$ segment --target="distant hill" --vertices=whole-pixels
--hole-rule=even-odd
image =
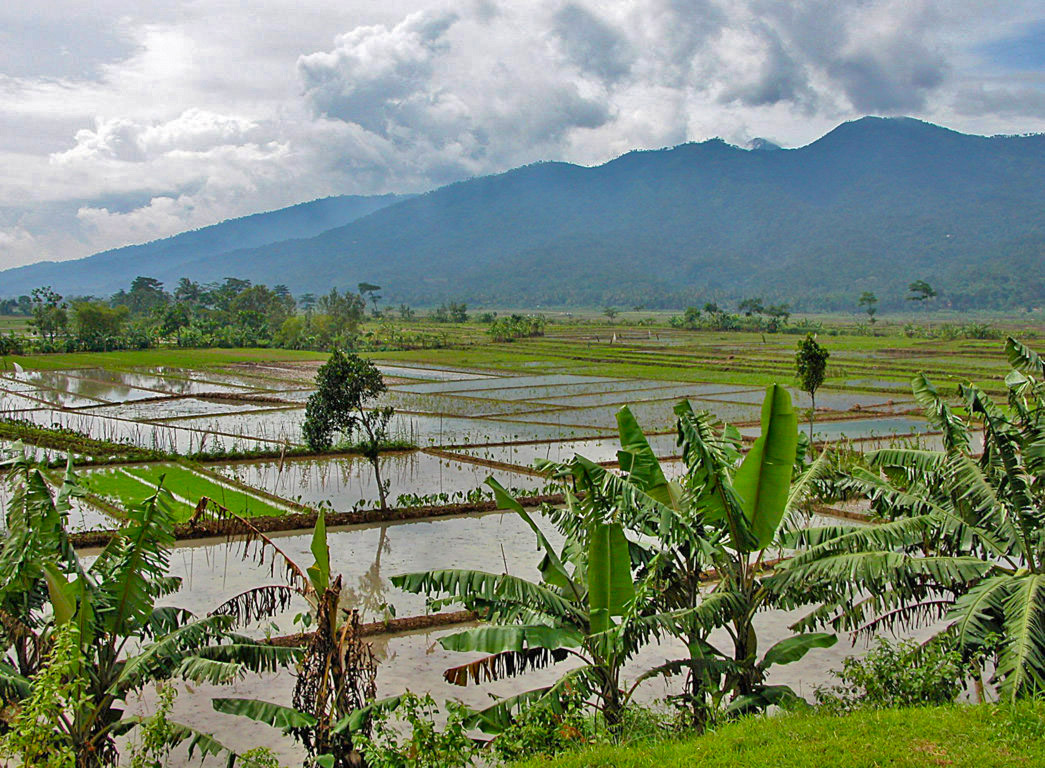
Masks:
[[[386,300],[429,304],[456,298],[475,304],[675,306],[756,296],[806,309],[853,309],[860,291],[876,291],[884,308],[903,306],[908,282],[925,278],[942,294],[938,302],[962,308],[1014,308],[1043,305],[1045,293],[1045,136],[974,137],[908,118],[865,118],[843,124],[809,146],[779,150],[766,141],[749,151],[715,140],[656,151],[635,151],[593,169],[562,163],[543,163],[455,184],[389,206],[315,236],[248,247],[213,258],[184,259],[175,272],[208,281],[232,274],[267,283],[286,283],[297,293],[368,281],[383,285]],[[156,273],[143,261],[126,275]],[[58,290],[76,290],[68,280],[56,281]],[[1,273],[0,293],[8,294],[6,273]]]
[[[309,237],[346,224],[405,198],[397,195],[376,196],[339,196],[320,199],[273,211],[249,215],[140,245],[127,246],[98,253],[82,259],[62,262],[44,262],[15,268],[0,272],[0,296],[11,296],[27,293],[39,285],[51,285],[64,294],[107,296],[128,285],[137,274],[157,277],[172,287],[180,276],[192,276],[184,267],[189,261],[206,260],[232,250],[256,247],[292,238]],[[241,276],[226,271],[222,276]]]

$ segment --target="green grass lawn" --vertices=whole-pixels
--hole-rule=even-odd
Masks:
[[[1006,766],[1045,766],[1045,705],[1023,704],[1014,708],[990,705],[869,711],[839,717],[818,713],[749,718],[721,727],[718,731],[690,739],[629,747],[602,747],[587,749],[553,759],[541,758],[518,764],[527,768],[645,768],[652,765],[661,768],[856,768],[946,766],[953,768],[1000,768]]]

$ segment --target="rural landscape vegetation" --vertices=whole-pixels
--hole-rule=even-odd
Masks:
[[[709,103],[731,140],[700,127],[652,133],[657,99],[613,90],[651,67],[613,26],[575,2],[560,7],[525,71],[492,99],[498,119],[440,138],[433,134],[480,110],[469,88],[417,90],[418,79],[447,77],[470,23],[508,49],[524,18],[492,3],[455,13],[418,10],[397,23],[350,26],[331,52],[295,53],[305,101],[282,105],[279,119],[313,121],[267,141],[268,122],[185,111],[193,137],[180,145],[175,125],[98,120],[47,163],[86,184],[91,161],[116,164],[102,192],[54,201],[29,185],[0,189],[0,765],[15,768],[173,768],[192,764],[252,768],[423,768],[479,766],[1045,766],[1045,133],[951,129],[933,122],[930,97],[968,57],[934,71],[906,41],[886,54],[784,67],[780,81],[740,88],[735,68]],[[989,69],[989,86],[953,102],[993,125],[1026,113],[1001,105],[1005,65],[1019,72],[1021,103],[1040,103],[1040,21]],[[792,148],[727,127],[785,104],[809,141]],[[744,32],[764,36],[763,75],[813,39],[767,33],[782,23],[770,14]],[[84,75],[41,57],[68,96],[80,76],[112,84],[115,63],[85,68],[97,51],[81,42],[61,55],[84,58]],[[165,199],[160,177],[185,159],[204,162],[206,181]],[[507,59],[466,61],[475,92],[512,69]],[[215,207],[214,179],[232,179],[259,202]],[[306,166],[325,152],[335,157],[312,178],[280,175],[285,155]],[[564,90],[546,82],[549,50],[572,67]],[[130,182],[157,147],[167,147],[154,182]],[[685,60],[713,78],[708,42],[686,48]],[[11,120],[20,125],[49,86],[41,79]],[[23,75],[0,53],[0,80],[15,93]],[[557,129],[537,107],[550,104],[579,123]],[[849,108],[824,107],[823,82],[833,83]],[[640,112],[647,128],[597,133]],[[179,69],[167,61],[146,68],[157,84]],[[529,79],[542,84],[509,121]],[[322,12],[292,20],[300,35]],[[887,79],[888,57],[911,65]],[[168,40],[175,60],[194,58]]]

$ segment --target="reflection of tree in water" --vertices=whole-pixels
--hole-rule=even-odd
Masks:
[[[387,615],[387,583],[381,576],[381,563],[382,555],[390,552],[390,541],[387,536],[388,526],[384,525],[379,528],[379,536],[374,561],[360,577],[356,588],[346,587],[342,593],[342,606],[346,608],[358,608],[365,620],[381,620]]]

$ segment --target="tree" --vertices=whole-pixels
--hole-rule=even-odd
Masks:
[[[731,699],[727,712],[740,712],[799,702],[795,693],[786,687],[765,685],[765,676],[772,665],[798,660],[810,649],[834,644],[832,636],[814,633],[785,639],[758,656],[758,639],[753,622],[760,610],[809,602],[800,592],[782,597],[771,589],[773,574],[761,568],[767,548],[774,544],[786,519],[798,509],[828,465],[823,456],[807,468],[799,469],[797,422],[787,390],[775,385],[768,388],[762,410],[762,432],[738,469],[740,434],[729,426],[717,430],[706,412],[695,413],[687,401],[675,407],[686,472],[679,481],[669,481],[628,408],[618,411],[621,477],[581,457],[562,465],[538,462],[543,469],[553,468],[555,476],[569,479],[585,497],[610,505],[637,539],[633,551],[650,541],[656,542],[639,561],[639,575],[652,574],[659,610],[671,612],[702,605],[712,571],[717,581],[712,593],[722,609],[716,626],[725,627],[734,648],[722,649],[710,644],[708,626],[679,613],[671,631],[688,647],[690,656],[648,671],[645,675],[690,673],[681,700],[691,712],[693,725],[702,727],[711,712]]]
[[[48,286],[33,289],[31,293],[32,313],[33,318],[32,323],[42,337],[46,336],[49,341],[53,342],[57,334],[66,328],[68,321],[66,306],[63,302],[63,297]]]
[[[114,308],[99,302],[78,302],[73,305],[73,329],[79,341],[88,349],[101,350],[114,348],[128,314],[128,309],[124,306]]]
[[[738,304],[738,310],[744,313],[745,316],[750,317],[753,315],[761,315],[764,311],[764,306],[761,298],[749,298],[742,301]]]
[[[361,281],[358,285],[359,295],[368,297],[373,306],[372,312],[375,317],[379,315],[377,305],[381,297],[377,292],[381,290],[381,286]]]
[[[910,284],[908,289],[911,295],[907,296],[907,300],[923,303],[937,296],[936,292],[925,280],[916,280]]]
[[[572,658],[582,662],[551,685],[516,694],[474,714],[471,723],[490,733],[498,733],[512,723],[512,712],[543,704],[557,710],[566,691],[578,691],[596,705],[610,729],[618,733],[624,708],[642,679],[624,689],[621,674],[626,660],[673,618],[650,611],[651,583],[634,584],[631,557],[622,525],[603,515],[611,511],[604,505],[594,518],[581,509],[577,498],[566,488],[568,510],[572,519],[584,519],[587,525],[558,525],[566,540],[558,552],[525,509],[492,478],[487,480],[500,508],[516,512],[534,532],[542,552],[539,583],[511,575],[459,569],[446,569],[393,576],[392,583],[405,591],[443,596],[485,616],[485,624],[441,638],[440,643],[447,650],[489,654],[478,660],[446,670],[443,677],[459,686],[507,678]],[[714,614],[718,600],[708,600],[693,616]]]
[[[512,696],[477,714],[475,722],[494,733],[511,722],[511,711],[542,703],[557,707],[566,690],[580,691],[613,727],[641,681],[689,669],[691,698],[706,720],[704,700],[732,696],[732,711],[739,712],[798,701],[790,688],[765,685],[765,673],[774,664],[798,660],[810,649],[834,644],[833,634],[809,633],[785,639],[758,657],[754,618],[760,610],[797,600],[792,595],[782,599],[767,584],[773,575],[761,568],[766,548],[773,543],[786,513],[795,507],[826,464],[821,458],[791,487],[797,440],[797,424],[786,389],[770,386],[763,409],[763,432],[739,469],[734,470],[741,436],[735,429],[714,436],[707,414],[694,414],[686,402],[676,408],[687,469],[683,482],[669,481],[627,406],[618,412],[620,474],[579,456],[563,463],[539,461],[537,467],[562,483],[567,507],[544,509],[565,541],[557,552],[527,512],[491,478],[498,507],[516,512],[534,531],[543,554],[540,583],[508,575],[449,569],[392,577],[393,584],[408,591],[444,595],[478,612],[490,622],[440,640],[448,650],[486,652],[488,657],[445,671],[446,679],[461,684],[508,677],[573,657],[582,663],[553,685]],[[622,664],[653,637],[671,633],[685,642],[692,656],[641,673],[629,686],[623,686]],[[735,646],[728,654],[711,646],[707,639],[714,627],[725,627]],[[709,592],[707,578],[712,567],[719,579]]]
[[[167,304],[170,299],[169,295],[164,291],[162,282],[153,278],[138,275],[133,281],[130,289],[125,295],[123,301],[133,315],[140,316],[149,314],[154,310]]]
[[[789,304],[785,303],[777,305],[771,305],[766,308],[765,312],[770,318],[768,331],[777,331],[781,325],[786,325],[790,317],[791,309]]]
[[[380,453],[388,438],[388,426],[394,412],[393,407],[375,408],[374,401],[387,390],[380,372],[373,363],[354,354],[335,350],[327,362],[318,369],[316,380],[316,390],[307,401],[302,433],[311,450],[325,450],[332,446],[334,433],[339,433],[343,440],[350,440],[355,436],[359,438],[360,451],[372,466],[379,494],[381,509],[387,508],[387,485],[381,478]]]
[[[184,303],[191,307],[199,306],[203,303],[204,291],[200,284],[185,277],[181,277],[175,289],[173,296],[175,302]]]
[[[802,390],[810,395],[811,401],[809,431],[810,444],[813,444],[813,430],[815,415],[815,393],[825,379],[827,361],[829,357],[829,352],[816,342],[814,334],[810,333],[799,343],[796,358],[796,370]]]
[[[858,301],[859,306],[863,307],[868,316],[872,331],[872,336],[874,333],[874,325],[876,321],[875,317],[877,310],[878,299],[874,293],[869,291],[864,291],[861,295]]]
[[[344,344],[350,335],[355,333],[364,316],[365,304],[362,296],[346,291],[342,295],[335,287],[329,293],[320,297],[316,305],[320,312],[329,316],[331,321],[332,342],[336,344]]]
[[[153,495],[127,510],[124,522],[89,566],[79,558],[65,529],[73,497],[83,494],[70,467],[56,496],[45,478],[24,453],[4,463],[12,493],[7,512],[7,530],[0,552],[0,604],[5,630],[0,639],[0,703],[6,711],[32,701],[37,684],[47,673],[47,652],[56,637],[72,638],[71,659],[77,669],[76,696],[69,696],[65,713],[49,723],[53,741],[75,754],[77,768],[98,768],[116,764],[116,739],[142,723],[125,711],[125,701],[147,686],[170,679],[215,684],[232,682],[248,671],[268,673],[294,660],[297,652],[259,644],[233,632],[237,621],[220,607],[204,618],[175,607],[156,605],[179,588],[180,580],[167,574],[174,535],[169,493],[160,486]],[[172,722],[171,743],[189,740],[191,749],[214,755],[227,750],[210,736]],[[285,608],[286,602],[276,602],[271,612]]]
[[[405,321],[412,320],[415,314],[413,309],[409,305],[402,303],[398,306],[398,311],[401,319]]]
[[[1010,337],[1005,350],[1014,369],[1006,378],[1008,406],[999,405],[971,383],[959,387],[960,410],[952,409],[923,373],[914,378],[913,391],[932,424],[943,433],[943,451],[892,447],[867,454],[868,469],[854,469],[846,478],[850,488],[869,497],[880,524],[866,527],[834,526],[797,532],[790,543],[807,549],[781,567],[781,587],[812,592],[824,605],[800,623],[806,627],[827,623],[864,634],[947,622],[941,633],[954,640],[968,662],[994,661],[994,678],[1003,700],[1040,695],[1045,689],[1045,472],[1041,448],[1045,443],[1045,364],[1037,354]],[[982,428],[982,453],[972,436]]]
[[[317,299],[314,293],[305,293],[300,296],[298,303],[304,311],[308,312],[316,306]]]
[[[615,307],[611,306],[604,307],[603,313],[606,317],[612,321],[619,313]]]

